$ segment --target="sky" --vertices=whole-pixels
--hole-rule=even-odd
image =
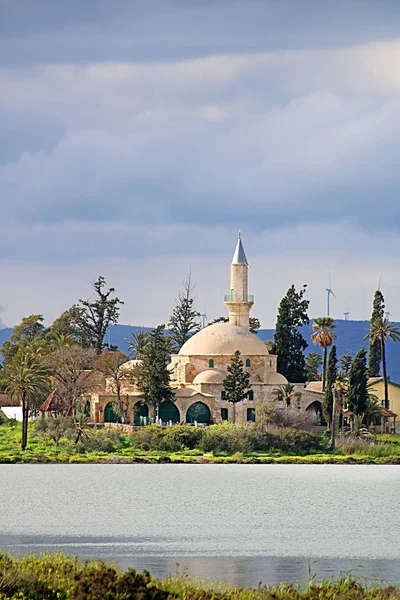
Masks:
[[[12,326],[31,313],[43,313],[48,325],[77,300],[91,295],[91,283],[102,273],[124,301],[120,323],[151,326],[167,322],[182,284],[191,270],[198,310],[210,320],[226,313],[222,295],[229,293],[229,268],[239,229],[250,264],[249,293],[255,294],[254,314],[265,328],[274,327],[279,301],[292,283],[298,287],[307,283],[311,317],[326,314],[326,287],[334,289],[330,314],[339,319],[348,310],[352,319],[370,318],[373,293],[380,283],[392,319],[400,320],[400,207],[400,2],[394,0],[88,0],[0,0],[0,322]]]

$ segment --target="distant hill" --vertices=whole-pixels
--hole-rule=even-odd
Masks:
[[[369,327],[369,321],[353,321],[335,320],[336,328],[338,356],[348,353],[354,356],[363,344],[367,347],[368,342],[364,342],[363,339]],[[151,327],[146,327],[126,325],[113,325],[107,337],[107,342],[117,346],[124,352],[128,353],[128,346],[126,339],[134,333],[144,330],[150,331]],[[395,344],[389,340],[387,347],[387,352],[388,372],[393,381],[400,382],[400,343]],[[302,328],[304,337],[310,342],[306,352],[320,352],[320,348],[313,346],[311,340],[312,328],[311,324]],[[261,340],[273,339],[274,333],[274,329],[261,329],[258,334]],[[0,345],[9,338],[12,332],[11,328],[0,329]],[[400,328],[400,324],[396,325]]]

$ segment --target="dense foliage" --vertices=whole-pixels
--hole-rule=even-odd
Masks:
[[[244,369],[244,365],[240,351],[236,350],[231,360],[227,367],[228,374],[223,381],[223,385],[227,401],[233,404],[233,420],[235,423],[235,407],[236,403],[243,401],[251,390],[250,383],[250,373]]]
[[[279,305],[274,341],[272,352],[278,356],[277,370],[288,379],[289,382],[294,382],[298,383],[306,381],[304,350],[307,348],[307,343],[299,328],[303,325],[309,323],[308,311],[309,301],[304,298],[306,291],[306,285],[297,292],[293,284],[289,289]]]
[[[381,349],[379,340],[370,341],[368,363],[368,377],[379,377],[381,360]],[[384,298],[379,288],[374,294],[372,315],[370,322],[372,328],[375,321],[379,318],[383,319],[385,305]]]
[[[366,352],[364,348],[361,348],[354,358],[352,362],[349,374],[349,379],[347,397],[348,408],[356,415],[363,415],[367,406],[368,398],[368,391],[367,387],[368,383],[368,377],[366,359]]]

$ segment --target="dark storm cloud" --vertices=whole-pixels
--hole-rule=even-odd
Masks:
[[[389,39],[397,36],[400,7],[397,0],[338,0],[334,2],[322,2],[318,0],[189,0],[18,0],[2,0],[0,14],[0,65],[29,65],[52,62],[65,63],[78,63],[114,60],[172,60],[225,53],[332,47]]]

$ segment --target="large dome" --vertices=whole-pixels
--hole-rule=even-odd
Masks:
[[[209,369],[199,373],[194,379],[193,382],[194,384],[205,383],[215,383],[222,384],[225,377],[225,375],[219,371],[215,369]]]
[[[179,352],[180,355],[189,356],[197,355],[201,356],[225,355],[232,356],[237,349],[244,356],[266,356],[269,354],[266,346],[255,334],[251,333],[248,329],[227,323],[216,323],[202,329],[188,340],[182,347]]]

